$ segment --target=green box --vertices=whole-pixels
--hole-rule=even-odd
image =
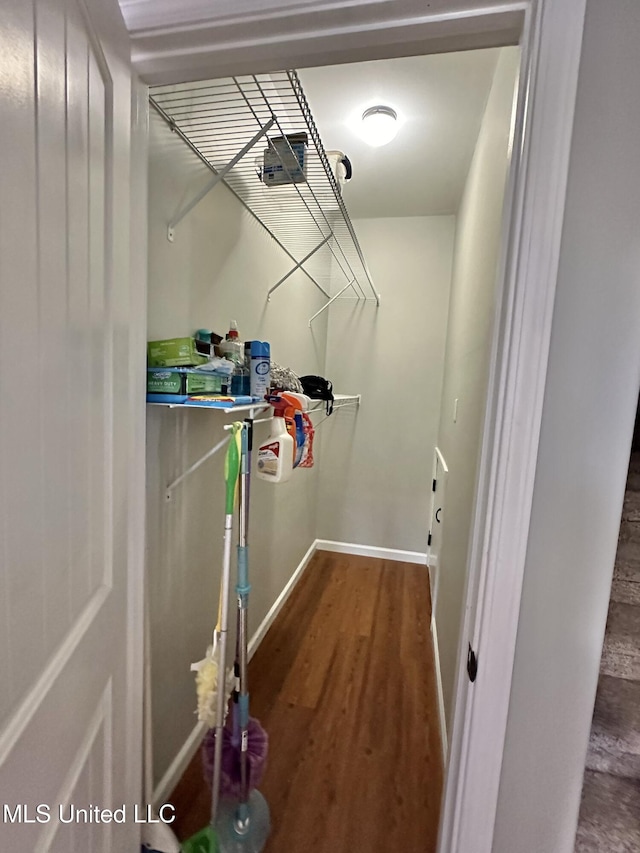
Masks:
[[[207,357],[197,352],[195,341],[193,337],[184,337],[148,342],[148,367],[165,367],[196,366],[207,362]]]
[[[147,368],[147,394],[164,394],[189,396],[200,394],[221,394],[223,379],[221,375],[203,371],[197,371],[175,368]]]

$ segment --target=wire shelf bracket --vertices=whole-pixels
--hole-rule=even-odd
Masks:
[[[298,269],[304,269],[304,264],[332,238],[333,234],[331,234],[326,237],[301,260],[296,263],[294,267],[273,286],[268,292],[267,300],[271,301],[271,294],[279,287]],[[311,279],[326,297],[328,299],[330,299],[330,294],[307,273]]]
[[[342,192],[329,161],[296,71],[275,72],[157,87],[150,89],[150,104],[192,151],[214,173],[211,181],[168,224],[168,239],[173,240],[175,227],[218,183],[223,182],[255,220],[261,224],[294,265],[267,293],[268,302],[277,289],[297,271],[303,272],[328,301],[310,320],[310,324],[340,297],[380,303],[380,295],[376,290],[342,196]],[[275,184],[267,184],[267,158],[278,165],[281,175]],[[291,143],[292,136],[304,137],[303,166]],[[255,157],[255,147],[262,138],[266,143],[264,151]],[[354,291],[352,296],[343,296],[349,289]]]
[[[167,238],[170,242],[174,242],[175,236],[175,229],[188,213],[202,201],[217,184],[224,180],[226,175],[257,143],[271,128],[275,124],[275,119],[273,116],[219,172],[215,172],[212,178],[209,182],[170,222],[167,229]],[[174,126],[173,129],[177,130],[175,123],[171,122]]]
[[[188,403],[163,403],[153,402],[146,405],[157,406],[174,409],[190,409],[197,408],[201,411],[205,410],[226,414],[232,413],[247,412],[249,419],[253,420],[254,416],[268,409],[270,405],[258,403],[224,408],[210,408],[192,405]],[[229,439],[228,434],[217,443],[165,487],[165,500],[168,502],[172,500],[173,492],[180,484],[226,445]],[[224,430],[230,429],[232,425],[224,425]]]

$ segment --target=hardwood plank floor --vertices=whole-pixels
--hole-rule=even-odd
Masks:
[[[407,853],[435,852],[443,783],[443,768],[433,648],[429,629],[431,609],[428,574],[423,566],[318,551],[252,659],[249,670],[252,715],[258,718],[270,736],[269,763],[261,789],[271,809],[272,831],[264,853],[386,853],[397,849]],[[171,798],[178,815],[173,828],[183,840],[208,823],[210,791],[203,781],[199,752],[191,763]]]

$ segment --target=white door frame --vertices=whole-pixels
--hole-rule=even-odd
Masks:
[[[120,0],[132,36],[134,65],[149,83],[170,83],[182,80],[513,43],[519,32],[522,55],[520,93],[504,224],[505,242],[500,274],[501,299],[498,313],[474,522],[470,546],[468,595],[476,596],[476,618],[472,623],[468,600],[461,637],[473,637],[479,664],[479,675],[472,688],[467,688],[465,667],[459,666],[449,762],[439,844],[439,853],[487,853],[491,851],[504,745],[548,357],[586,0],[524,0],[515,3],[492,0],[435,0],[428,5],[395,0],[382,4],[368,0],[348,3],[256,2],[245,23],[223,9],[203,13],[199,0],[188,0],[179,7],[182,20],[193,22],[172,33],[176,14],[174,5]],[[416,14],[415,5],[427,7]]]

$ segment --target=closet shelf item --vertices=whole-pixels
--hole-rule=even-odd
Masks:
[[[268,404],[258,404],[238,406],[228,408],[204,407],[200,405],[185,403],[163,403],[151,402],[146,405],[175,409],[194,408],[222,413],[250,412],[249,416],[255,424],[271,421],[271,417],[262,418],[254,421],[254,416],[271,408]],[[228,434],[198,459],[181,474],[165,487],[165,496],[167,501],[171,500],[173,490],[210,458],[222,449],[230,439]],[[360,406],[361,395],[339,395],[334,395],[334,410],[349,406]],[[309,410],[309,414],[323,411],[326,404],[325,401],[314,401]],[[226,432],[232,429],[233,424],[225,424],[223,428]]]
[[[225,414],[243,412],[250,412],[249,417],[253,418],[255,414],[263,411],[269,407],[268,404],[256,403],[225,407],[219,406],[205,406],[201,404],[187,402],[181,403],[146,402],[148,406],[157,406],[174,409],[197,409],[203,411],[211,411]]]
[[[150,104],[211,171],[215,177],[169,222],[169,240],[178,222],[219,182],[223,181],[249,212],[265,229],[294,265],[268,292],[268,298],[297,270],[302,270],[328,301],[310,320],[309,324],[337,299],[352,298],[381,304],[375,287],[296,71],[282,72],[245,76],[150,88]],[[283,183],[268,186],[264,181],[264,156],[267,151],[271,162],[278,162],[286,177]],[[291,163],[299,163],[290,142],[291,135],[306,134],[305,175]]]

